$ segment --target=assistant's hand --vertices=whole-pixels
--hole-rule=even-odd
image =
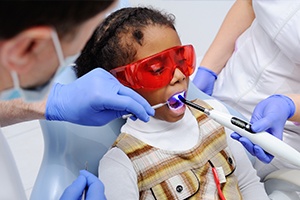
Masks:
[[[118,80],[105,70],[97,68],[68,85],[64,85],[58,84],[54,85],[48,97],[45,116],[47,120],[51,120],[66,121],[83,125],[100,126],[106,124],[114,119],[118,118],[125,114],[131,113],[143,121],[148,121],[150,116],[154,116],[154,110],[144,98],[131,89],[120,84]]]
[[[251,155],[256,157],[261,161],[265,163],[270,163],[274,157],[274,156],[264,151],[261,147],[257,145],[252,143],[248,138],[240,136],[238,133],[234,132],[231,135],[232,138],[240,142],[246,149]]]
[[[295,105],[293,101],[289,97],[282,95],[273,95],[260,102],[255,108],[250,122],[252,123],[252,131],[257,132],[266,131],[278,138],[282,140],[284,126],[287,120],[294,115],[295,111]],[[254,156],[255,156],[260,160],[266,163],[270,163],[273,158],[273,156],[269,154],[262,150],[259,146],[254,144],[246,138],[242,137],[236,133],[232,133],[231,137],[241,142],[246,149]]]
[[[85,199],[86,200],[106,200],[104,193],[104,187],[102,183],[97,177],[85,170],[81,170],[83,171],[80,171],[80,176],[69,186],[66,189],[63,193],[60,199],[61,200],[81,200],[82,198],[83,192],[86,188]]]
[[[197,71],[195,76],[193,80],[193,82],[197,88],[204,92],[205,93],[209,95],[212,95],[213,90],[215,81],[217,78],[217,74],[214,72],[204,67],[200,66],[199,68],[198,66],[198,71]]]

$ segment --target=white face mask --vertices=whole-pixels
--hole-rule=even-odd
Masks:
[[[74,66],[74,62],[78,57],[81,53],[75,54],[77,55],[70,56],[64,59],[63,53],[57,33],[54,29],[51,34],[55,49],[60,64],[56,72],[52,78],[52,79],[42,86],[35,88],[31,90],[24,89],[20,87],[19,79],[17,74],[15,71],[11,71],[12,81],[13,79],[14,88],[3,91],[1,91],[0,95],[0,99],[3,100],[9,100],[15,98],[20,98],[20,97],[25,101],[30,102],[35,101],[39,101],[45,98],[50,90],[50,89],[58,75],[67,67],[72,66]]]

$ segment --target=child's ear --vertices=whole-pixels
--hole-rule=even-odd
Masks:
[[[3,65],[7,68],[21,73],[30,69],[36,62],[39,51],[43,48],[49,48],[49,41],[52,42],[51,35],[52,30],[50,27],[41,26],[35,27],[27,29],[10,39],[2,41],[0,45],[0,59]]]

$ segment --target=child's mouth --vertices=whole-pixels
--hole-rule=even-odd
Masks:
[[[168,101],[168,107],[172,110],[177,110],[183,107],[184,105],[185,104],[181,102],[178,98],[179,95],[184,96],[184,92],[182,92],[177,94],[176,94],[169,98]]]

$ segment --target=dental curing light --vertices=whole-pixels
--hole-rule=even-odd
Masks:
[[[251,128],[251,124],[237,117],[215,110],[211,109],[207,109],[199,105],[187,100],[179,94],[178,99],[183,102],[183,103],[203,112],[209,117],[224,126],[232,130],[249,139],[253,143],[258,145],[267,152],[278,158],[285,160],[295,165],[300,166],[300,153],[296,150],[290,146],[274,136],[266,132],[260,132],[254,133]]]

